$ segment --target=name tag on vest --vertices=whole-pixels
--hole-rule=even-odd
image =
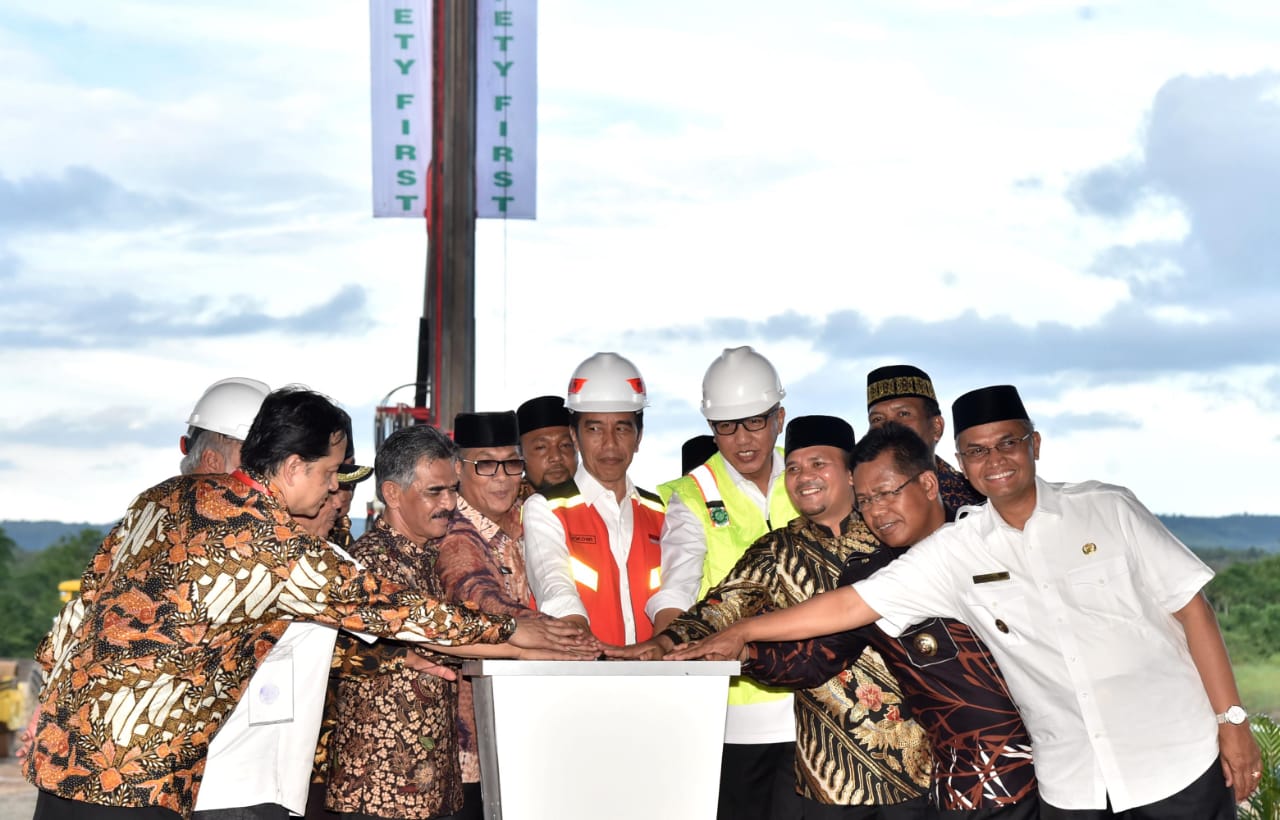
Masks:
[[[570,540],[576,543],[585,543],[594,544],[598,542],[594,535],[584,534],[570,534],[569,536]]]

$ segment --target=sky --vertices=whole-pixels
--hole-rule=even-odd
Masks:
[[[882,364],[911,362],[931,373],[945,411],[960,393],[989,384],[1015,383],[1043,436],[1039,473],[1050,480],[1098,479],[1131,487],[1155,512],[1193,515],[1280,514],[1274,466],[1280,459],[1280,28],[1280,6],[1267,2],[1100,2],[921,0],[702,3],[545,0],[539,7],[538,220],[482,222],[477,228],[477,410],[510,409],[533,395],[563,392],[575,364],[597,350],[616,350],[639,366],[650,391],[644,438],[631,475],[648,488],[677,474],[681,441],[706,429],[698,410],[702,373],[721,349],[750,343],[780,370],[789,414],[841,414],[865,433],[865,373]],[[0,519],[115,520],[135,494],[175,472],[187,414],[207,384],[230,375],[308,385],[337,399],[353,416],[360,460],[371,460],[373,407],[414,376],[426,250],[422,221],[371,218],[368,4],[341,0],[225,0],[200,6],[157,0],[5,0],[0,22]],[[954,463],[949,433],[938,451]]]

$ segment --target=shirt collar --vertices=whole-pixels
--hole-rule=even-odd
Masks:
[[[606,494],[613,498],[613,491],[605,487],[588,472],[580,462],[574,477],[574,481],[587,504],[594,505],[599,498]],[[626,477],[626,498],[635,498],[637,494],[635,487],[628,473]]]
[[[1041,514],[1060,518],[1062,514],[1060,495],[1053,486],[1037,475],[1035,479],[1036,495],[1036,504],[1031,518]],[[1000,528],[1010,528],[991,503],[987,501],[984,505],[962,507],[961,510],[968,511],[967,519],[975,519],[983,534],[989,534]]]
[[[771,488],[785,468],[785,463],[780,450],[775,447],[772,456],[769,485]],[[730,479],[737,485],[754,484],[743,476],[722,453],[718,453]]]

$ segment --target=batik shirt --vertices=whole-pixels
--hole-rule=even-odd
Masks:
[[[916,625],[899,638],[891,638],[873,625],[832,636],[802,642],[751,644],[743,672],[763,682],[791,688],[809,686],[826,679],[868,646],[877,649],[901,684],[915,719],[927,730],[934,755],[932,803],[943,810],[967,812],[1012,805],[1035,795],[1036,784],[1029,737],[994,659],[973,632],[958,620],[934,618]],[[839,579],[843,586],[870,576],[906,551],[882,547],[872,554],[851,556]]]
[[[986,502],[986,498],[975,490],[961,472],[950,465],[940,457],[936,457],[936,472],[939,482],[939,494],[942,500],[948,522],[954,521],[957,512],[962,506],[980,505]]]
[[[798,791],[805,797],[821,803],[841,805],[883,805],[899,803],[927,793],[932,767],[926,736],[905,707],[899,685],[874,649],[865,651],[857,660],[821,685],[796,692],[796,766]],[[839,573],[850,556],[875,552],[878,543],[855,512],[843,521],[839,535],[802,517],[762,536],[748,549],[726,577],[684,615],[677,618],[663,634],[678,643],[703,638],[738,621],[772,609],[785,608],[837,587]]]
[[[24,764],[24,775],[39,788],[70,799],[110,806],[159,806],[189,817],[199,786],[209,741],[241,695],[244,686],[291,619],[313,621],[379,635],[454,645],[505,640],[515,630],[514,620],[443,602],[359,569],[300,528],[282,504],[279,490],[263,488],[261,475],[250,484],[231,476],[204,475],[173,478],[141,494],[92,558],[82,580],[82,594],[64,607],[37,653],[48,674]]]
[[[353,636],[342,635],[333,704],[333,729],[328,741],[328,770],[326,807],[334,811],[417,820],[456,813],[462,808],[462,783],[456,729],[458,684],[405,666],[392,647],[368,646]],[[372,572],[431,595],[444,597],[436,570],[437,540],[418,546],[380,518],[373,528],[353,544],[351,554]]]
[[[484,611],[514,616],[540,617],[534,609],[525,566],[518,507],[514,507],[502,522],[494,522],[460,497],[457,508],[439,548],[438,572],[444,594],[449,599],[473,603]],[[464,783],[479,783],[480,774],[473,695],[471,682],[463,678],[459,690],[458,727]]]

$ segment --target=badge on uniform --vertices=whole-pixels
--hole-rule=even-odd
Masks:
[[[718,528],[728,526],[730,522],[729,515],[722,502],[714,502],[708,502],[708,510],[713,526]]]
[[[1010,573],[1006,571],[995,572],[977,575],[972,576],[972,580],[975,585],[1010,580]]]

